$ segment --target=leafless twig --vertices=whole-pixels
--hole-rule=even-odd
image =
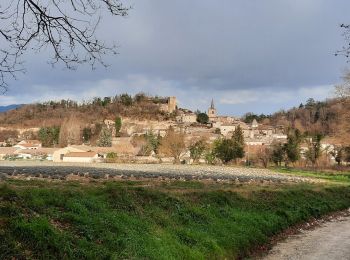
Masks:
[[[79,64],[88,63],[93,67],[98,63],[104,66],[103,57],[107,54],[116,54],[116,45],[110,46],[96,38],[95,33],[104,11],[116,16],[127,16],[129,8],[125,7],[119,0],[1,0],[0,9],[0,87],[3,91],[7,90],[7,80],[8,76],[16,77],[17,72],[24,72],[23,62],[21,58],[23,54],[30,50],[37,51],[44,49],[50,50],[52,54],[50,61],[53,65],[61,61],[68,69],[75,69]]]

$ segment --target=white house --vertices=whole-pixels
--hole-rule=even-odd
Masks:
[[[96,162],[98,159],[99,158],[98,153],[94,152],[69,152],[63,156],[63,162],[74,162],[85,163],[89,163]]]
[[[21,141],[17,144],[14,146],[12,147],[19,149],[38,149],[42,147],[42,143],[40,141],[36,140],[23,140]]]
[[[29,159],[41,159],[52,160],[53,154],[56,151],[60,149],[56,148],[39,148],[37,149],[17,149],[15,152],[18,158]]]
[[[197,122],[197,115],[193,113],[191,113],[185,114],[185,113],[181,115],[176,118],[177,121],[181,123],[193,123]]]
[[[236,128],[236,126],[231,124],[222,124],[219,128],[222,135],[227,136],[230,132],[234,132]]]
[[[55,162],[62,162],[65,155],[69,153],[76,152],[85,152],[85,150],[83,149],[78,148],[70,146],[64,148],[62,148],[53,152],[52,159]]]

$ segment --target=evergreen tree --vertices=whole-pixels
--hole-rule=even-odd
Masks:
[[[57,145],[59,141],[59,138],[60,128],[56,126],[52,126],[54,127],[43,127],[39,129],[38,136],[39,139],[42,143],[43,147],[51,147]]]
[[[271,159],[277,166],[281,166],[281,164],[284,158],[285,152],[284,146],[280,143],[276,143],[275,145],[274,143],[271,154]]]
[[[133,102],[133,100],[131,96],[126,93],[121,95],[120,95],[119,99],[121,103],[125,106],[131,106]]]
[[[103,127],[101,130],[97,144],[98,146],[103,147],[111,147],[112,145],[112,134],[110,130],[106,127]]]
[[[85,142],[89,142],[91,138],[92,134],[92,131],[90,127],[85,127],[83,130],[83,141]]]
[[[119,136],[122,125],[122,121],[121,117],[117,116],[115,119],[115,126],[116,136]]]
[[[238,124],[238,126],[235,130],[232,137],[234,152],[234,159],[236,159],[243,158],[245,154],[244,149],[244,145],[245,145],[244,141],[244,137],[243,132],[240,126]]]
[[[306,158],[311,162],[313,167],[315,167],[316,164],[318,159],[321,155],[322,152],[321,147],[321,141],[323,137],[321,134],[317,133],[312,136],[308,138],[308,149],[306,153]]]
[[[226,164],[227,163],[234,159],[234,153],[235,155],[234,147],[232,139],[219,139],[215,141],[213,151],[216,157],[217,158],[221,160],[222,162]]]
[[[207,124],[209,122],[209,118],[207,114],[205,113],[198,113],[197,116],[197,122],[201,123],[202,124]]]
[[[286,164],[287,166],[289,162],[294,163],[299,160],[300,156],[300,144],[302,140],[302,137],[300,131],[297,129],[289,129],[287,137],[287,143],[286,143],[284,148],[286,153]]]

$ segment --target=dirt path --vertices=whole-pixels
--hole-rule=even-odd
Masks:
[[[298,259],[307,260],[350,260],[350,216],[345,217],[340,217],[329,222],[324,223],[319,227],[313,230],[302,231],[302,233],[291,237],[277,244],[264,259],[269,260],[279,260],[283,259],[294,260]]]

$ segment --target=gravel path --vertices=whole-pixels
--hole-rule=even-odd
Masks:
[[[303,231],[301,234],[293,236],[278,244],[273,248],[268,256],[262,259],[269,260],[279,260],[283,259],[290,260],[350,260],[350,216],[345,217],[340,217],[337,219],[325,223],[320,227],[313,230]]]
[[[4,161],[0,163],[0,178],[6,178],[12,176],[39,177],[57,179],[64,179],[69,175],[76,175],[86,177],[91,177],[96,179],[116,177],[125,179],[134,178],[138,179],[143,178],[159,178],[189,180],[197,180],[210,179],[216,181],[225,180],[243,182],[299,182],[319,182],[318,180],[314,180],[277,173],[266,169],[221,166],[181,165],[153,164],[89,164],[67,163],[38,162],[32,161],[20,161],[12,162]]]

